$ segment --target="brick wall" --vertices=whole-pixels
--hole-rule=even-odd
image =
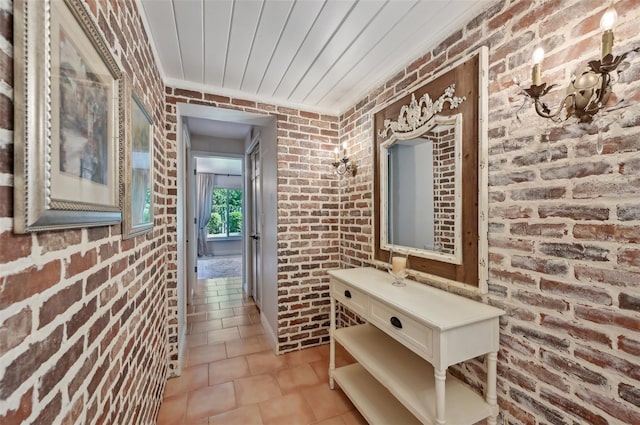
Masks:
[[[455,130],[451,129],[432,133],[434,164],[434,240],[437,251],[453,255],[455,248],[455,139]]]
[[[513,120],[520,101],[513,83],[514,76],[529,84],[531,52],[540,44],[548,52],[543,64],[543,78],[566,83],[575,69],[582,69],[586,61],[599,56],[600,40],[599,20],[609,2],[573,0],[501,0],[479,15],[369,94],[341,117],[340,142],[347,141],[359,164],[358,177],[341,181],[341,263],[353,266],[369,265],[372,257],[373,139],[370,111],[405,90],[423,83],[439,69],[481,45],[489,45],[489,149],[490,153],[489,294],[482,296],[469,290],[455,288],[458,293],[501,307],[507,312],[501,322],[498,389],[500,407],[508,424],[640,424],[640,233],[640,105],[640,56],[631,56],[631,67],[622,74],[615,90],[620,107],[608,114],[599,137],[597,127],[568,123],[552,126],[527,109],[521,125]],[[619,15],[614,54],[640,45],[640,4],[635,0],[619,0],[615,6]],[[481,392],[486,375],[481,357],[457,367],[454,372]],[[603,153],[596,153],[600,136]]]
[[[278,348],[281,353],[328,342],[328,328],[329,306],[327,270],[337,268],[339,263],[338,230],[338,180],[331,166],[333,149],[337,146],[338,130],[338,118],[290,108],[177,88],[167,87],[166,92],[167,105],[166,123],[167,154],[170,159],[167,171],[173,177],[177,176],[176,163],[176,103],[189,103],[275,116],[277,129],[278,251]],[[177,326],[172,326],[169,330],[171,341],[169,349],[171,354],[170,369],[176,368],[178,358]],[[168,275],[169,302],[172,306],[177,304],[175,271]],[[169,269],[174,271],[177,258],[176,245],[172,243],[169,247]],[[177,318],[177,308],[170,308],[169,321]],[[175,208],[169,212],[168,222],[175,222]],[[175,205],[177,196],[168,196],[168,205]]]
[[[154,424],[165,383],[167,349],[165,277],[166,271],[166,183],[165,150],[162,141],[164,125],[164,98],[163,87],[134,1],[88,1],[90,13],[95,17],[112,52],[150,107],[155,126],[154,192],[155,226],[153,233],[122,241],[120,226],[41,232],[25,235],[12,234],[13,150],[13,95],[12,3],[4,0],[0,2],[0,424],[92,424],[103,423],[126,424]]]

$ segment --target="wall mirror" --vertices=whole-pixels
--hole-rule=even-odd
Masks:
[[[487,82],[488,49],[483,47],[443,70],[421,86],[396,99],[374,112],[374,260],[387,263],[390,250],[408,252],[410,269],[427,274],[439,281],[468,284],[486,292],[487,268]]]
[[[398,250],[403,248],[411,255],[458,264],[462,261],[461,238],[461,196],[462,168],[461,164],[462,114],[449,116],[436,115],[416,132],[396,133],[380,145],[381,195],[381,248]]]

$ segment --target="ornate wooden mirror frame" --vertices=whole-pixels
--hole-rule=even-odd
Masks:
[[[380,146],[389,139],[389,121],[397,120],[403,106],[409,105],[413,95],[417,100],[427,93],[433,99],[437,99],[454,84],[455,96],[467,98],[451,109],[446,103],[437,116],[462,115],[462,130],[461,163],[464,177],[462,181],[460,231],[462,242],[462,260],[459,264],[411,255],[409,260],[410,270],[427,274],[431,279],[445,283],[463,283],[477,288],[483,293],[487,291],[487,230],[488,208],[487,190],[488,180],[487,152],[488,76],[488,47],[482,47],[448,67],[418,88],[392,101],[373,113],[374,125],[374,244],[374,259],[380,262],[388,262],[389,251],[381,247],[381,198],[383,174],[380,169]]]

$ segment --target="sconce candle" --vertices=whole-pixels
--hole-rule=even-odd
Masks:
[[[338,162],[339,160],[339,149],[337,148],[335,148],[334,152],[334,156],[335,162]]]
[[[406,268],[407,261],[406,257],[394,256],[392,259],[392,273],[396,273],[395,274],[403,272]]]
[[[544,58],[544,48],[539,47],[533,52],[532,59],[533,64],[532,75],[532,83],[537,86],[541,84],[541,63]]]
[[[612,29],[617,19],[617,13],[615,9],[611,5],[606,11],[603,15],[600,22],[600,27],[603,31],[602,40],[602,52],[601,56],[604,58],[607,55],[612,53],[614,38]]]

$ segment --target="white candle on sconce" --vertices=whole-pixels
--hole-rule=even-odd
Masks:
[[[543,48],[539,47],[533,52],[532,59],[533,64],[532,75],[532,84],[537,86],[541,84],[541,63],[544,58],[545,53]]]
[[[614,37],[612,29],[615,24],[617,20],[617,12],[611,5],[605,12],[602,17],[600,23],[600,27],[603,31],[602,40],[602,46],[601,57],[603,58],[607,55],[612,53],[612,50],[614,41]]]
[[[343,158],[344,156],[346,159],[347,153],[347,145],[346,141],[342,143],[343,154]]]
[[[392,272],[395,273],[400,273],[406,269],[407,260],[406,257],[404,257],[396,256],[392,258]]]
[[[334,156],[335,162],[338,162],[339,160],[339,148],[336,147],[334,150]]]

